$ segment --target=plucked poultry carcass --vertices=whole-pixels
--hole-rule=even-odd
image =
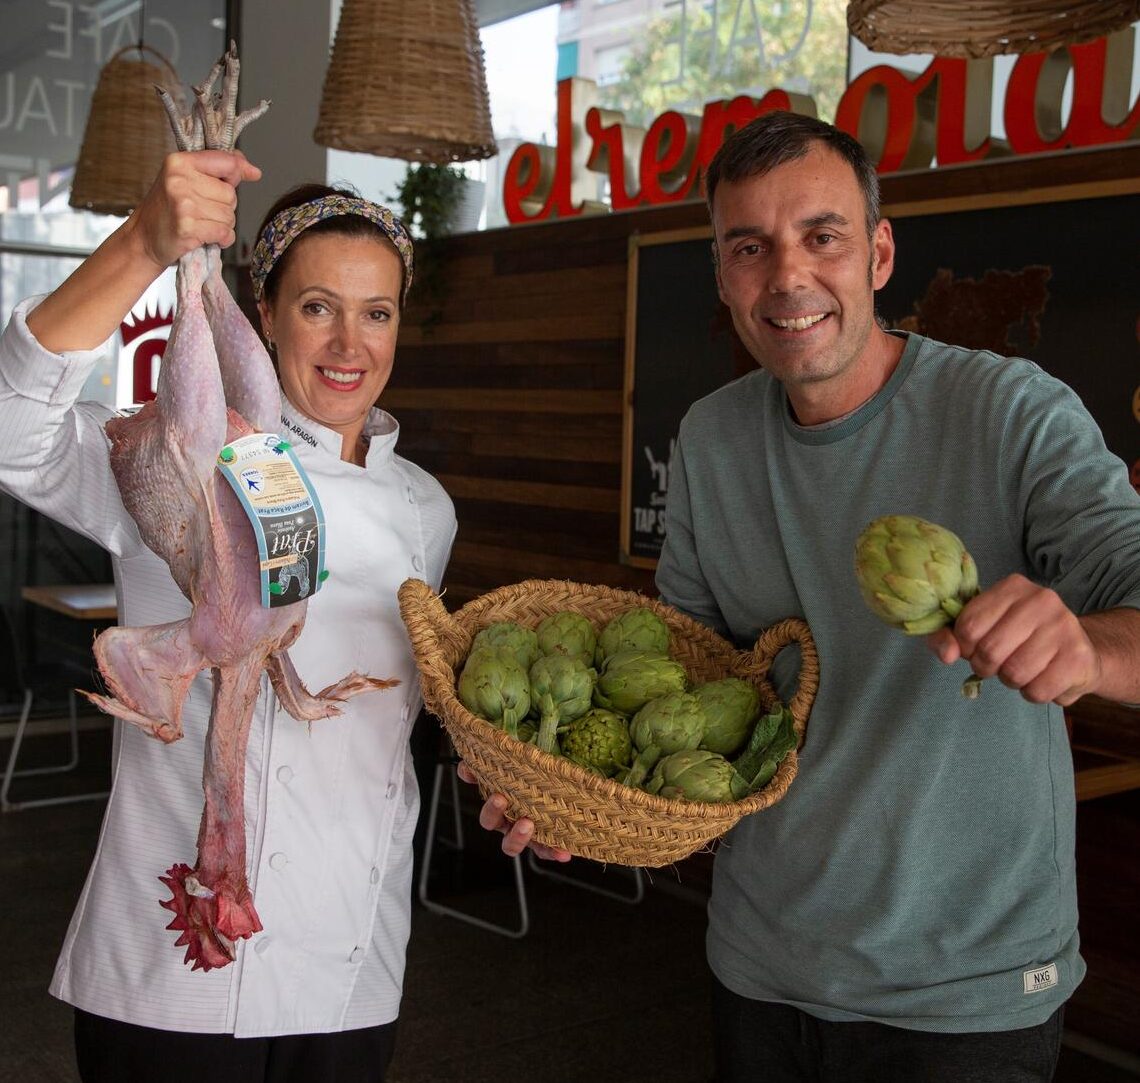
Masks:
[[[250,433],[275,433],[280,419],[280,391],[268,354],[221,279],[219,249],[211,244],[182,256],[177,267],[177,308],[159,376],[156,398],[134,415],[109,421],[110,461],[124,503],[147,545],[167,562],[174,580],[193,605],[190,618],[161,626],[109,629],[96,638],[93,652],[110,694],[88,696],[102,709],[169,743],[182,736],[181,707],[192,680],[203,668],[212,670],[214,691],[203,772],[204,800],[196,865],[174,864],[161,879],[174,895],[160,904],[175,913],[169,928],[180,931],[186,962],[204,970],[227,965],[234,957],[234,943],[262,929],[247,881],[243,789],[247,740],[262,673],[267,670],[281,705],[297,720],[308,722],[340,714],[339,703],[353,695],[398,684],[353,673],[313,696],[303,685],[286,652],[303,628],[308,600],[273,608],[262,605],[258,549],[253,529],[233,490],[215,468],[222,446]],[[180,150],[232,149],[241,129],[267,109],[267,103],[236,116],[238,61],[232,45],[185,109],[163,94]],[[220,94],[212,89],[225,70]]]

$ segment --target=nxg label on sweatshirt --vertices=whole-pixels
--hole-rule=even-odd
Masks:
[[[255,433],[223,446],[217,458],[217,467],[235,491],[253,527],[259,551],[262,606],[274,608],[295,603],[317,592],[327,575],[324,568],[325,528],[323,513],[316,492],[288,442],[273,434]]]
[[[1029,971],[1023,972],[1023,994],[1030,994],[1056,988],[1059,982],[1058,968],[1055,963],[1051,963],[1044,967]]]

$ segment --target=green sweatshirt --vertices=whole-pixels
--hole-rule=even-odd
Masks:
[[[681,426],[669,482],[666,539],[656,578],[663,599],[748,647],[763,629],[791,615],[808,621],[820,655],[820,688],[809,720],[797,777],[782,802],[743,821],[724,839],[715,863],[707,948],[712,970],[727,987],[749,998],[789,1003],[826,1020],[867,1020],[931,1031],[987,1031],[1039,1025],[1069,996],[1086,971],[1078,950],[1074,849],[1074,778],[1061,707],[1030,704],[992,678],[975,701],[959,694],[968,666],[943,666],[921,642],[879,623],[861,601],[853,571],[855,537],[872,518],[891,513],[915,514],[956,531],[977,561],[983,587],[1016,572],[1053,587],[1077,613],[1140,604],[1140,499],[1075,393],[1032,363],[910,337],[891,380],[874,398],[840,421],[808,429],[793,423],[781,384],[759,370],[694,403]],[[773,679],[785,701],[794,690],[797,651],[789,648],[775,661]]]

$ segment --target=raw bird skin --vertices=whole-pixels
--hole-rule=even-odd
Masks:
[[[312,721],[340,714],[339,703],[353,695],[397,684],[352,673],[314,696],[304,687],[286,652],[303,628],[308,600],[271,610],[261,605],[258,552],[254,532],[235,494],[214,467],[221,446],[251,432],[276,432],[280,413],[280,391],[270,358],[221,279],[219,249],[211,244],[182,256],[177,267],[177,308],[159,377],[156,399],[132,416],[112,419],[105,428],[111,443],[110,462],[124,503],[146,544],[167,562],[174,580],[193,605],[190,618],[161,626],[109,629],[97,637],[93,651],[110,695],[87,695],[100,708],[169,743],[182,736],[181,711],[190,683],[201,669],[213,670],[214,693],[203,774],[205,800],[195,866],[177,863],[161,879],[174,894],[160,904],[175,914],[170,924],[193,969],[211,970],[233,961],[236,941],[262,930],[246,877],[246,842],[243,803],[245,757],[250,725],[263,671],[267,671],[281,705],[298,721]],[[238,63],[232,47],[224,59],[225,78],[220,96],[211,91],[224,66],[221,61],[195,93],[196,104],[185,113],[164,97],[180,149],[231,149],[242,127],[264,111],[268,103],[235,117]]]

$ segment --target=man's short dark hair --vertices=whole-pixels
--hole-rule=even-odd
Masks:
[[[736,131],[721,145],[708,167],[705,180],[707,202],[711,216],[717,187],[722,181],[733,182],[764,174],[785,163],[803,158],[815,143],[821,144],[839,155],[851,166],[864,197],[868,235],[872,235],[880,219],[880,202],[878,176],[863,147],[856,139],[832,125],[817,118],[784,111],[776,111],[762,115]]]

